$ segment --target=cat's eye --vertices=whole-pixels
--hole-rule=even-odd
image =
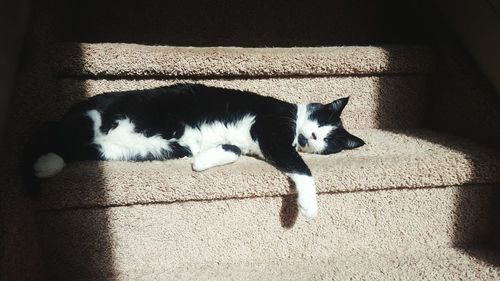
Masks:
[[[317,138],[315,133],[312,133],[312,139],[316,140]]]

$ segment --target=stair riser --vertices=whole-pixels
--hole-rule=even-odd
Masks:
[[[203,265],[221,263],[297,259],[315,259],[355,248],[406,249],[481,243],[490,238],[492,186],[469,186],[432,189],[400,190],[319,195],[320,215],[316,221],[308,223],[297,213],[293,197],[277,197],[212,201],[196,201],[180,203],[126,206],[101,209],[85,209],[39,212],[39,219],[47,262],[51,272],[59,277],[80,276],[97,276],[144,271],[162,272],[181,267],[185,264],[199,263]]]
[[[321,102],[326,103],[342,97],[351,96],[350,103],[344,112],[343,117],[346,125],[350,128],[392,128],[417,127],[421,125],[426,100],[428,81],[426,76],[369,76],[365,77],[339,77],[305,78],[259,79],[209,80],[83,80],[64,79],[59,82],[60,94],[64,99],[59,98],[57,108],[64,109],[76,101],[105,92],[153,88],[183,82],[195,82],[215,86],[247,90],[295,103]]]

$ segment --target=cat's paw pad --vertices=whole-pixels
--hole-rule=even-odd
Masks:
[[[298,203],[298,205],[300,213],[310,220],[316,218],[318,214],[318,205],[315,196],[311,198],[299,198]]]

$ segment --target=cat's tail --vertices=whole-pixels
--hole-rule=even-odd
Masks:
[[[65,164],[61,151],[60,137],[61,133],[60,124],[57,122],[47,122],[32,136],[24,148],[20,167],[23,186],[28,196],[32,197],[36,197],[39,195],[40,187],[40,179],[47,178],[54,176],[64,168]]]

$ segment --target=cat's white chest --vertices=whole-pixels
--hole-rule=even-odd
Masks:
[[[196,127],[186,126],[183,135],[179,140],[179,144],[189,147],[193,155],[196,155],[208,149],[213,148],[219,145],[230,144],[239,147],[243,154],[249,154],[262,156],[259,146],[257,141],[253,140],[250,133],[251,128],[255,121],[255,116],[251,115],[247,115],[236,121],[225,124],[219,121],[201,123]]]

